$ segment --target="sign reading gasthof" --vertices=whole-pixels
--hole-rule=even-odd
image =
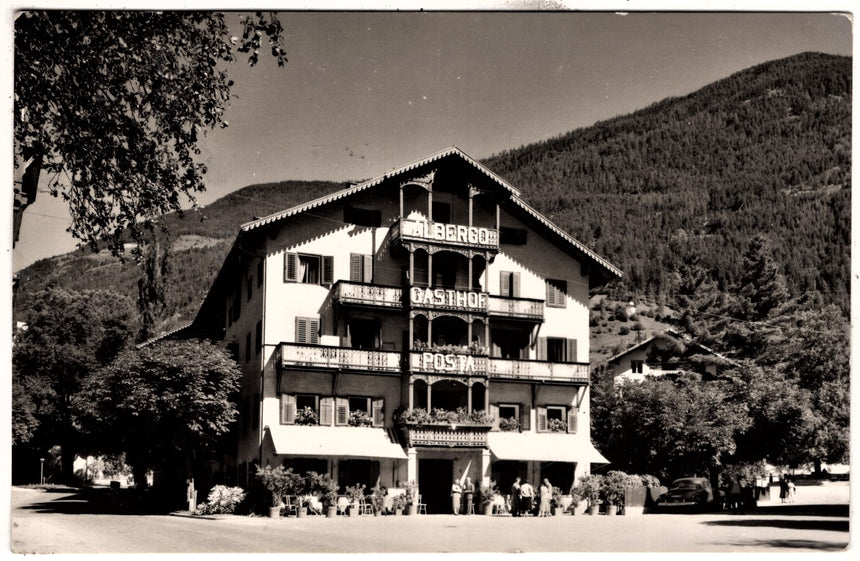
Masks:
[[[410,288],[410,302],[413,306],[436,307],[458,308],[462,309],[483,310],[487,310],[488,300],[486,293],[443,289],[435,289],[416,287]]]

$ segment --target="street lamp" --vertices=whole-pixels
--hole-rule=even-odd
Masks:
[[[44,464],[45,458],[41,457],[43,458],[40,458],[40,485],[44,485]]]

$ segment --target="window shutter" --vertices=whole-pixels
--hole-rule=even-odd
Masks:
[[[511,273],[504,271],[500,271],[500,295],[506,297],[511,295]]]
[[[577,432],[578,411],[578,407],[573,406],[568,409],[567,418],[567,432],[573,434]]]
[[[363,282],[362,269],[362,257],[360,254],[350,253],[350,281],[357,282]]]
[[[335,424],[340,426],[347,425],[349,416],[349,412],[348,401],[346,398],[341,398],[335,398],[336,409]]]
[[[323,397],[320,401],[320,426],[331,426],[333,419],[333,398],[329,397]]]
[[[373,279],[373,255],[363,255],[363,282],[370,283]]]
[[[317,345],[319,344],[319,333],[320,327],[318,318],[308,320],[308,324],[309,326],[308,341],[310,344]]]
[[[281,424],[293,424],[294,422],[296,411],[296,400],[295,395],[281,394]]]
[[[520,411],[520,427],[523,432],[527,432],[531,430],[531,416],[530,418],[531,409],[529,405],[523,404]]]
[[[546,298],[545,296],[547,306],[555,306],[555,296],[554,287],[550,281],[546,279]]]
[[[537,360],[547,360],[548,353],[547,352],[547,337],[539,337],[537,344]]]
[[[567,339],[566,343],[567,347],[566,354],[566,362],[577,362],[577,339]]]
[[[333,276],[334,278],[333,269],[333,256],[322,256],[322,271],[321,284],[333,284]]]
[[[296,317],[296,328],[295,339],[297,343],[308,343],[308,322],[306,318]]]
[[[547,432],[547,413],[545,407],[537,407],[537,432]]]
[[[499,430],[499,408],[498,404],[490,404],[490,413],[492,420],[492,430]]]
[[[520,272],[513,272],[511,279],[511,296],[516,298],[520,297]]]
[[[298,282],[298,255],[295,253],[285,252],[284,273],[284,282]]]
[[[372,399],[372,423],[374,427],[380,427],[384,426],[384,398]]]

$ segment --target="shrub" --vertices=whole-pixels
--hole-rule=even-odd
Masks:
[[[506,431],[510,432],[519,430],[519,422],[514,416],[509,418],[501,418],[499,421],[499,427],[500,431]]]
[[[339,486],[337,482],[331,478],[329,474],[324,474],[317,479],[316,490],[320,495],[321,501],[325,507],[329,507],[336,506],[337,502]]]
[[[593,506],[597,505],[600,498],[603,481],[603,476],[594,474],[588,474],[580,477],[574,489],[574,503],[577,504],[582,500],[588,501],[589,506]]]
[[[319,425],[319,418],[315,410],[309,407],[305,407],[296,413],[294,423],[297,425]]]
[[[195,514],[233,514],[237,508],[246,498],[246,492],[240,487],[229,487],[222,485],[216,485],[210,492],[206,501],[198,506]]]
[[[350,413],[348,421],[348,425],[356,427],[368,426],[372,426],[372,418],[365,412],[361,410],[357,410]]]
[[[630,478],[624,471],[609,471],[604,478],[601,490],[601,496],[608,504],[620,506],[624,503],[625,490],[629,486]],[[637,477],[635,480],[637,486],[640,481]]]
[[[547,423],[547,430],[550,432],[567,432],[567,425],[565,421],[558,419],[549,419]]]
[[[621,326],[618,333],[623,336],[623,335],[627,335],[630,333],[630,329],[629,328],[625,326]]]

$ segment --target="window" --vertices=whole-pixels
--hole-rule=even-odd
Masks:
[[[444,202],[440,202],[434,201],[432,204],[432,221],[442,223],[451,223],[451,204]]]
[[[350,223],[363,226],[374,227],[381,227],[381,211],[379,210],[357,208],[349,206],[344,206],[344,222]]]
[[[519,404],[499,404],[499,410],[498,417],[501,419],[514,419],[519,420],[520,413],[519,411],[520,407]]]
[[[514,245],[526,245],[527,241],[527,230],[523,229],[507,227],[500,227],[499,232],[499,239],[500,243]]]
[[[280,399],[280,420],[281,424],[297,424],[318,424],[322,426],[330,426],[332,422],[333,399],[330,397],[323,397],[312,394],[281,394]],[[301,418],[297,419],[297,414],[306,408],[310,408],[317,416],[317,423],[309,422]]]
[[[355,282],[363,282],[368,283],[372,282],[372,263],[373,265],[372,255],[351,253],[350,256],[350,281]]]
[[[252,341],[251,340],[251,332],[246,333],[245,346],[245,362],[250,362],[251,358]]]
[[[384,399],[380,398],[373,398],[361,396],[351,396],[347,397],[339,397],[335,398],[336,406],[335,425],[346,425],[351,424],[350,419],[353,413],[360,412],[364,413],[369,419],[370,425],[381,427],[384,423]]]
[[[296,317],[296,332],[295,343],[311,344],[315,345],[319,344],[319,318]]]
[[[520,273],[516,272],[500,271],[500,295],[504,297],[509,297],[518,298],[520,295]]]
[[[295,282],[309,284],[333,284],[333,256],[310,255],[293,253],[285,253],[284,276],[284,282]]]
[[[567,281],[555,279],[546,279],[546,305],[550,307],[566,307]]]
[[[640,360],[631,360],[631,372],[634,374],[642,374],[643,372],[644,361]]]
[[[380,320],[354,318],[349,320],[348,324],[350,339],[350,347],[356,349],[378,349],[381,347],[380,334]]]
[[[262,335],[262,321],[258,321],[256,325],[256,352],[258,355],[261,351],[263,346]]]
[[[301,411],[306,408],[309,408],[313,411],[318,414],[319,397],[317,395],[305,394],[298,394],[295,396],[296,408],[297,411]]]
[[[490,405],[490,414],[493,418],[493,422],[494,428],[504,431],[530,431],[530,416],[531,410],[529,405],[516,403],[500,403]],[[511,423],[510,419],[515,419],[515,423]]]
[[[577,362],[577,339],[572,339],[549,337],[539,337],[538,340],[537,350],[538,360],[543,360],[551,362]]]
[[[261,260],[257,265],[257,286],[258,288],[262,286],[263,282],[264,266],[264,261]]]
[[[538,432],[562,432],[575,433],[577,429],[577,423],[578,407],[572,407],[553,405],[542,406],[537,408],[537,428]]]

